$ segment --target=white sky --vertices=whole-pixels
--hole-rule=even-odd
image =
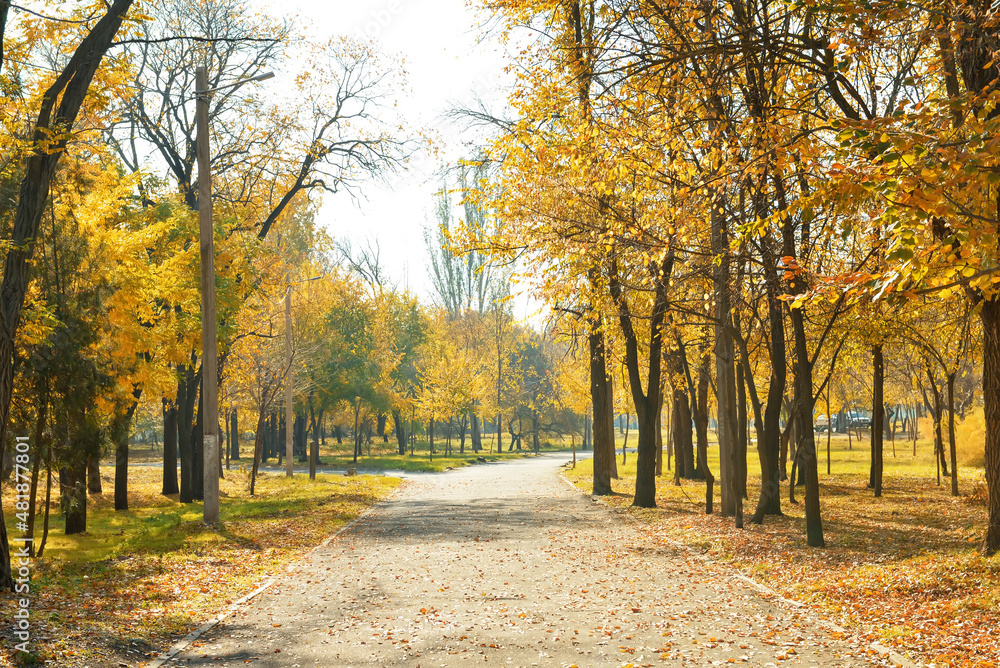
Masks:
[[[337,239],[351,238],[355,245],[364,245],[367,238],[378,238],[384,266],[400,287],[407,286],[425,302],[433,299],[423,233],[425,226],[433,224],[434,195],[441,185],[437,173],[445,160],[453,162],[471,153],[462,145],[472,138],[441,117],[448,109],[458,105],[470,105],[477,95],[496,104],[504,99],[501,88],[505,61],[503,49],[494,42],[481,43],[476,14],[463,0],[365,0],[324,2],[317,0],[271,0],[284,16],[298,14],[298,23],[319,38],[338,33],[377,40],[386,52],[398,54],[405,59],[410,92],[406,99],[404,112],[413,129],[430,128],[443,142],[441,157],[417,156],[406,173],[393,178],[388,186],[371,185],[363,190],[364,200],[359,207],[346,195],[326,196],[317,220]],[[529,307],[527,298],[516,299],[518,318],[530,317],[537,306]]]

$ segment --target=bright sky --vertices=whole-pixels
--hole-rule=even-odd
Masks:
[[[481,43],[476,14],[463,0],[365,0],[326,2],[318,0],[281,0],[280,15],[298,15],[299,24],[320,37],[338,33],[377,40],[385,51],[398,54],[405,59],[410,90],[404,111],[413,128],[430,127],[444,142],[441,157],[417,156],[407,172],[394,178],[388,186],[371,185],[364,190],[365,200],[357,207],[347,195],[327,196],[317,220],[337,239],[347,238],[363,246],[367,238],[378,238],[384,265],[400,287],[409,286],[424,302],[432,299],[423,231],[433,221],[434,193],[441,187],[437,174],[443,160],[455,161],[470,154],[463,144],[472,138],[441,117],[451,107],[471,104],[476,95],[489,100],[502,100],[500,89],[504,58],[502,49],[494,43]],[[524,304],[517,316],[526,317],[526,300],[517,300]]]

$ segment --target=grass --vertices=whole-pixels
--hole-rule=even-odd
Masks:
[[[912,442],[897,441],[895,457],[890,443],[886,443],[883,498],[876,499],[868,488],[869,458],[867,440],[850,448],[846,437],[834,436],[831,443],[832,474],[826,475],[826,435],[819,434],[821,502],[827,548],[818,549],[805,546],[803,487],[796,488],[799,504],[789,504],[787,483],[782,485],[782,517],[768,517],[763,526],[748,525],[744,530],[735,529],[732,518],[704,514],[705,482],[685,480],[677,487],[669,470],[658,482],[656,510],[628,509],[634,492],[635,458],[631,455],[624,467],[618,454],[620,480],[614,481],[615,496],[607,497],[608,503],[642,520],[652,540],[678,541],[734,566],[786,596],[819,604],[832,618],[856,628],[867,637],[939,666],[995,666],[1000,653],[1000,558],[985,559],[977,551],[985,526],[986,515],[982,468],[959,466],[960,497],[950,497],[950,480],[944,477],[939,487],[931,441],[919,440],[915,457]],[[750,451],[749,462],[747,516],[756,506],[760,478],[756,452]],[[590,490],[593,463],[586,460],[565,475],[582,489]],[[718,450],[709,448],[709,467],[718,476]],[[715,485],[716,513],[721,490]]]
[[[126,662],[135,665],[226,606],[391,492],[401,481],[392,477],[320,475],[311,483],[305,475],[287,479],[283,475],[264,473],[258,479],[257,496],[249,498],[246,472],[230,471],[221,482],[221,530],[208,530],[202,522],[202,504],[180,504],[175,496],[159,495],[161,470],[148,467],[130,468],[130,511],[113,511],[113,476],[108,468],[103,476],[104,494],[89,496],[86,534],[64,536],[55,492],[49,537],[44,557],[32,564],[32,646],[36,658],[64,666]],[[10,598],[0,599],[0,610],[8,619],[13,610]],[[5,489],[4,507],[11,508],[12,499]],[[13,522],[8,511],[8,531],[15,535]],[[11,656],[0,656],[0,664],[10,665]],[[4,653],[14,644],[5,638]]]

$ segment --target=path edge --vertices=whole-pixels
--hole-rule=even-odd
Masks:
[[[232,615],[238,608],[266,591],[278,581],[282,573],[278,573],[264,581],[260,586],[232,603],[221,613],[195,629],[171,646],[165,653],[161,653],[149,663],[139,665],[145,668],[160,668],[184,651],[203,635]],[[304,563],[317,551],[327,546],[334,540],[347,531],[365,517],[391,500],[399,492],[398,487],[390,496],[367,508],[352,520],[312,548],[298,559],[291,562],[283,569],[283,573],[288,573]],[[404,487],[405,481],[399,487]]]
[[[741,573],[737,572],[732,576],[762,593],[778,601],[796,608],[810,608],[806,603],[785,597],[773,589]],[[905,668],[924,668],[924,664],[918,662],[900,653],[877,642],[872,642],[867,649],[875,651],[880,657],[887,658],[896,666],[901,666]],[[593,502],[602,505],[616,515],[622,515],[626,521],[639,525],[641,521],[626,512],[620,512],[605,501],[602,497],[589,495],[564,476],[565,471],[559,471],[559,478],[565,482],[573,491],[589,499]],[[838,633],[849,635],[848,630],[832,622],[822,619],[817,619],[817,623],[821,626]],[[668,537],[662,537],[667,541],[700,557],[705,558],[701,552],[687,545]]]

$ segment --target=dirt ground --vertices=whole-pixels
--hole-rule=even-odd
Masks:
[[[473,467],[440,474],[413,475],[403,488],[326,547],[320,549],[181,653],[168,665],[245,666],[458,666],[493,665],[516,666],[727,665],[827,667],[872,665],[852,639],[820,625],[816,612],[769,598],[718,564],[709,563],[687,550],[654,545],[604,506],[577,492],[558,476],[566,455],[549,456]]]

